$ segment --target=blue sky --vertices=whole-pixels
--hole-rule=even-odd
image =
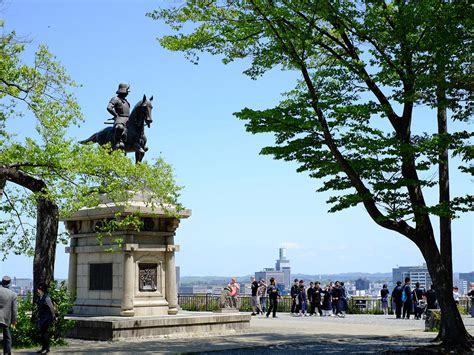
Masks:
[[[279,102],[281,92],[293,88],[297,74],[275,70],[255,82],[242,74],[247,63],[239,62],[224,66],[218,58],[202,55],[199,66],[190,64],[181,53],[174,53],[161,48],[156,38],[171,31],[162,24],[145,17],[145,13],[162,5],[179,4],[179,1],[113,1],[7,0],[0,5],[0,17],[5,19],[7,29],[15,29],[18,35],[28,40],[32,51],[41,43],[46,44],[76,82],[83,86],[75,91],[86,121],[80,128],[71,129],[70,134],[82,140],[101,128],[108,115],[106,105],[115,92],[119,82],[131,83],[130,101],[133,105],[144,95],[154,95],[153,125],[147,132],[150,148],[146,158],[161,155],[174,166],[177,182],[183,186],[182,203],[193,211],[192,217],[181,222],[175,241],[182,246],[176,260],[182,275],[242,275],[273,266],[280,246],[287,246],[293,272],[316,274],[356,271],[369,272],[388,272],[398,265],[420,265],[424,260],[415,245],[402,236],[376,226],[361,207],[334,214],[327,214],[326,195],[314,193],[320,183],[294,171],[297,165],[258,155],[261,148],[272,143],[272,136],[265,135],[254,136],[245,132],[244,125],[231,114],[243,108],[267,108]],[[471,213],[453,222],[453,259],[455,271],[470,271],[474,269],[474,223]],[[21,257],[11,257],[0,265],[0,273],[20,277],[31,277],[32,259]],[[452,166],[452,189],[460,191],[472,190],[472,182],[456,173]],[[59,245],[56,278],[67,278],[67,256]],[[416,118],[423,129],[429,113],[420,110]],[[13,128],[25,127],[18,123]]]

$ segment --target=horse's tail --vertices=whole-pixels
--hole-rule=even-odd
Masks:
[[[97,143],[97,133],[92,134],[89,138],[88,138],[84,140],[79,141],[80,144],[86,144],[93,143]]]

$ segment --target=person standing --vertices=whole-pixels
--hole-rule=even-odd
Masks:
[[[312,302],[314,302],[314,307],[318,309],[318,312],[321,317],[323,315],[322,308],[322,290],[320,286],[320,282],[318,281],[316,281],[314,285],[314,288]]]
[[[15,328],[17,317],[17,296],[14,292],[9,289],[11,282],[11,278],[8,276],[4,276],[1,281],[0,294],[0,326],[3,332],[3,354],[11,354],[12,339],[10,330],[10,326]]]
[[[53,322],[55,313],[53,305],[51,299],[48,294],[48,289],[45,284],[41,283],[38,287],[37,291],[39,296],[37,303],[38,309],[38,325],[40,332],[41,348],[40,353],[47,353],[50,351],[49,338],[49,328]]]
[[[344,282],[340,282],[340,289],[339,306],[340,313],[339,314],[340,317],[345,317],[348,308],[347,295],[346,290],[344,284]]]
[[[383,284],[383,287],[380,292],[381,298],[381,302],[382,310],[384,315],[388,315],[388,303],[389,291],[386,284]]]
[[[457,304],[455,305],[459,305],[460,297],[459,290],[457,286],[454,286],[453,289],[453,294],[454,302]]]
[[[313,282],[310,282],[309,286],[307,290],[307,301],[309,305],[309,315],[311,316],[314,314],[315,310],[314,304],[312,298],[313,300],[314,284]]]
[[[402,301],[405,297],[405,299],[403,302],[403,309],[402,318],[404,318],[409,319],[412,311],[413,306],[413,302],[411,286],[411,280],[408,276],[405,279],[405,284],[402,289]]]
[[[298,294],[299,314],[301,316],[307,316],[307,294],[303,280],[300,280],[299,283]]]
[[[266,283],[264,279],[263,278],[260,282],[258,292],[258,294],[260,302],[260,309],[263,311],[261,312],[266,312],[267,306],[267,287]]]
[[[467,295],[470,297],[471,303],[471,307],[470,311],[471,317],[474,317],[474,283],[470,283],[470,286],[471,288]]]
[[[323,303],[322,307],[324,316],[333,316],[332,312],[332,308],[331,289],[332,288],[331,284],[328,284],[324,289],[322,293],[323,293]]]
[[[290,291],[290,295],[292,299],[291,311],[291,315],[295,315],[298,314],[299,310],[297,295],[298,297],[298,290],[299,286],[298,284],[299,280],[298,279],[294,279],[294,283],[291,288]]]
[[[427,303],[427,308],[430,309],[437,309],[437,299],[436,294],[434,289],[434,285],[431,285],[430,289],[427,292],[426,290],[426,295],[425,295]]]
[[[341,295],[340,282],[336,281],[331,291],[332,301],[332,308],[333,314],[337,316],[339,315],[341,311],[340,306],[340,302],[339,302]]]
[[[425,303],[423,299],[425,295],[425,289],[420,287],[420,283],[418,281],[415,285],[415,290],[414,288],[413,292],[415,311],[414,313],[415,319],[421,319],[422,314],[424,313],[426,304]]]
[[[402,308],[403,304],[402,297],[402,292],[401,281],[397,281],[395,287],[392,292],[392,301],[395,305],[395,310],[396,318],[399,319],[401,318]]]
[[[260,303],[259,299],[258,292],[259,285],[255,278],[256,277],[251,277],[251,301],[252,311],[251,315],[254,316],[263,312],[261,310],[260,307]]]
[[[273,318],[277,318],[276,314],[278,305],[278,299],[281,298],[281,297],[274,278],[270,278],[270,284],[267,289],[267,291],[269,298],[269,307],[267,311],[266,316],[268,318],[270,313],[273,313]]]
[[[236,278],[234,277],[233,277],[228,285],[231,291],[230,295],[231,299],[231,305],[233,308],[237,308],[237,300],[240,288],[239,284],[236,282]]]
[[[107,106],[107,111],[113,116],[112,118],[114,121],[113,129],[114,135],[114,140],[113,149],[124,149],[127,138],[127,130],[126,126],[128,119],[130,115],[130,104],[126,98],[129,92],[129,85],[124,83],[120,83],[117,91],[116,92],[117,96],[112,97]]]

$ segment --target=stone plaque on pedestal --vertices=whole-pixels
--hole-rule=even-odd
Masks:
[[[146,195],[137,194],[125,203],[113,203],[104,196],[101,204],[94,208],[82,209],[72,216],[64,220],[66,228],[71,236],[70,246],[65,250],[70,254],[68,283],[70,291],[76,293],[76,300],[72,312],[77,315],[124,316],[151,316],[178,313],[176,279],[175,252],[179,250],[179,246],[175,244],[174,239],[180,219],[190,217],[191,210],[184,210],[172,215],[159,208],[149,206]],[[119,230],[103,237],[100,244],[97,239],[97,230],[108,220],[114,218],[119,211],[121,217],[138,213],[143,222],[141,231],[129,230]],[[122,240],[119,245],[115,240]]]

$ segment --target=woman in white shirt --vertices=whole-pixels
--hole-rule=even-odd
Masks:
[[[458,287],[454,286],[456,287],[453,287],[453,294],[454,300],[457,306],[459,304],[460,296]]]

